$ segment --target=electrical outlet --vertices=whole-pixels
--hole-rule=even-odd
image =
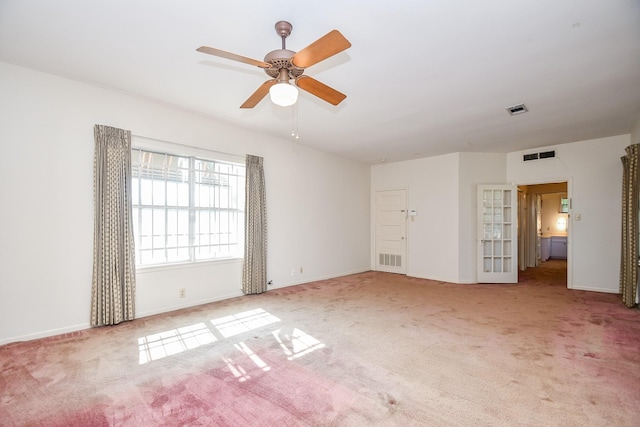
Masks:
[[[295,276],[296,274],[296,269],[292,269],[291,272],[291,276]]]
[[[185,288],[181,288],[179,291],[179,298],[185,298],[186,296],[186,292]]]

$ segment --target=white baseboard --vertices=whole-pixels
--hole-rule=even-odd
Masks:
[[[44,338],[75,332],[91,328],[90,322],[88,322],[67,327],[47,330],[20,336],[2,339],[0,341],[0,345],[27,341]],[[237,290],[239,291],[236,293],[224,295],[209,299],[193,301],[178,306],[165,307],[144,312],[136,313],[136,318],[140,318],[169,312],[181,309],[237,297],[243,295],[241,290]]]
[[[136,318],[140,318],[145,317],[166,313],[182,309],[211,303],[228,299],[239,297],[244,295],[240,289],[236,292],[232,293],[218,296],[211,298],[193,301],[185,302],[185,303],[173,306],[168,306],[142,312],[136,313]]]
[[[616,294],[620,294],[619,290],[615,290],[603,288],[592,288],[586,287],[574,286],[569,288],[569,289],[573,290],[577,290],[594,292],[598,292]]]
[[[243,296],[242,290],[238,288],[238,291],[213,298],[186,302],[179,305],[163,307],[136,313],[136,318],[146,317],[165,313],[191,307]],[[0,341],[0,345],[49,337],[83,330],[91,327],[89,322],[62,328],[47,330],[25,335],[2,339]],[[306,278],[295,281],[284,283],[277,286],[269,287],[269,289],[276,289],[340,277],[370,271],[369,269],[360,269],[341,273],[311,278]]]
[[[90,328],[90,322],[81,324],[75,325],[62,328],[52,329],[38,332],[20,336],[13,337],[0,340],[0,345],[4,345],[10,343],[27,341],[59,335],[76,332]]]
[[[267,287],[269,289],[277,289],[309,283],[318,281],[327,280],[350,275],[362,273],[367,272],[372,270],[368,268],[366,269],[361,269],[324,276],[319,276],[311,278],[304,278],[300,277],[298,280],[286,282]]]

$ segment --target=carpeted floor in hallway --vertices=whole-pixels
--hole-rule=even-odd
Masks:
[[[0,425],[5,426],[183,426],[637,426],[640,413],[640,310],[625,308],[617,295],[567,290],[565,263],[550,260],[540,268],[526,270],[515,285],[458,285],[377,272],[370,272],[281,289],[139,319],[128,323],[0,347]]]

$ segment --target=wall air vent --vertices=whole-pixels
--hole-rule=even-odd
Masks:
[[[511,106],[505,109],[513,116],[514,115],[522,114],[528,112],[528,110],[525,104],[520,104],[512,106]]]
[[[536,153],[532,153],[524,154],[523,157],[523,161],[529,161],[548,158],[553,158],[557,155],[556,154],[555,150],[549,150],[551,151],[547,151]]]

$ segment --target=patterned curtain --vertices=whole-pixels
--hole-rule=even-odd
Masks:
[[[622,210],[622,236],[620,286],[620,290],[624,304],[628,307],[633,307],[636,303],[639,254],[638,250],[639,230],[639,194],[638,187],[639,181],[638,177],[639,155],[639,143],[626,148],[626,155],[622,157],[623,169]]]
[[[245,223],[245,242],[242,289],[245,294],[258,294],[267,291],[266,252],[266,203],[263,158],[257,156],[247,155],[246,160]]]
[[[95,144],[94,167],[94,235],[91,326],[114,325],[134,318],[135,278],[134,247],[132,220],[131,179],[131,132],[96,124],[94,128]]]

